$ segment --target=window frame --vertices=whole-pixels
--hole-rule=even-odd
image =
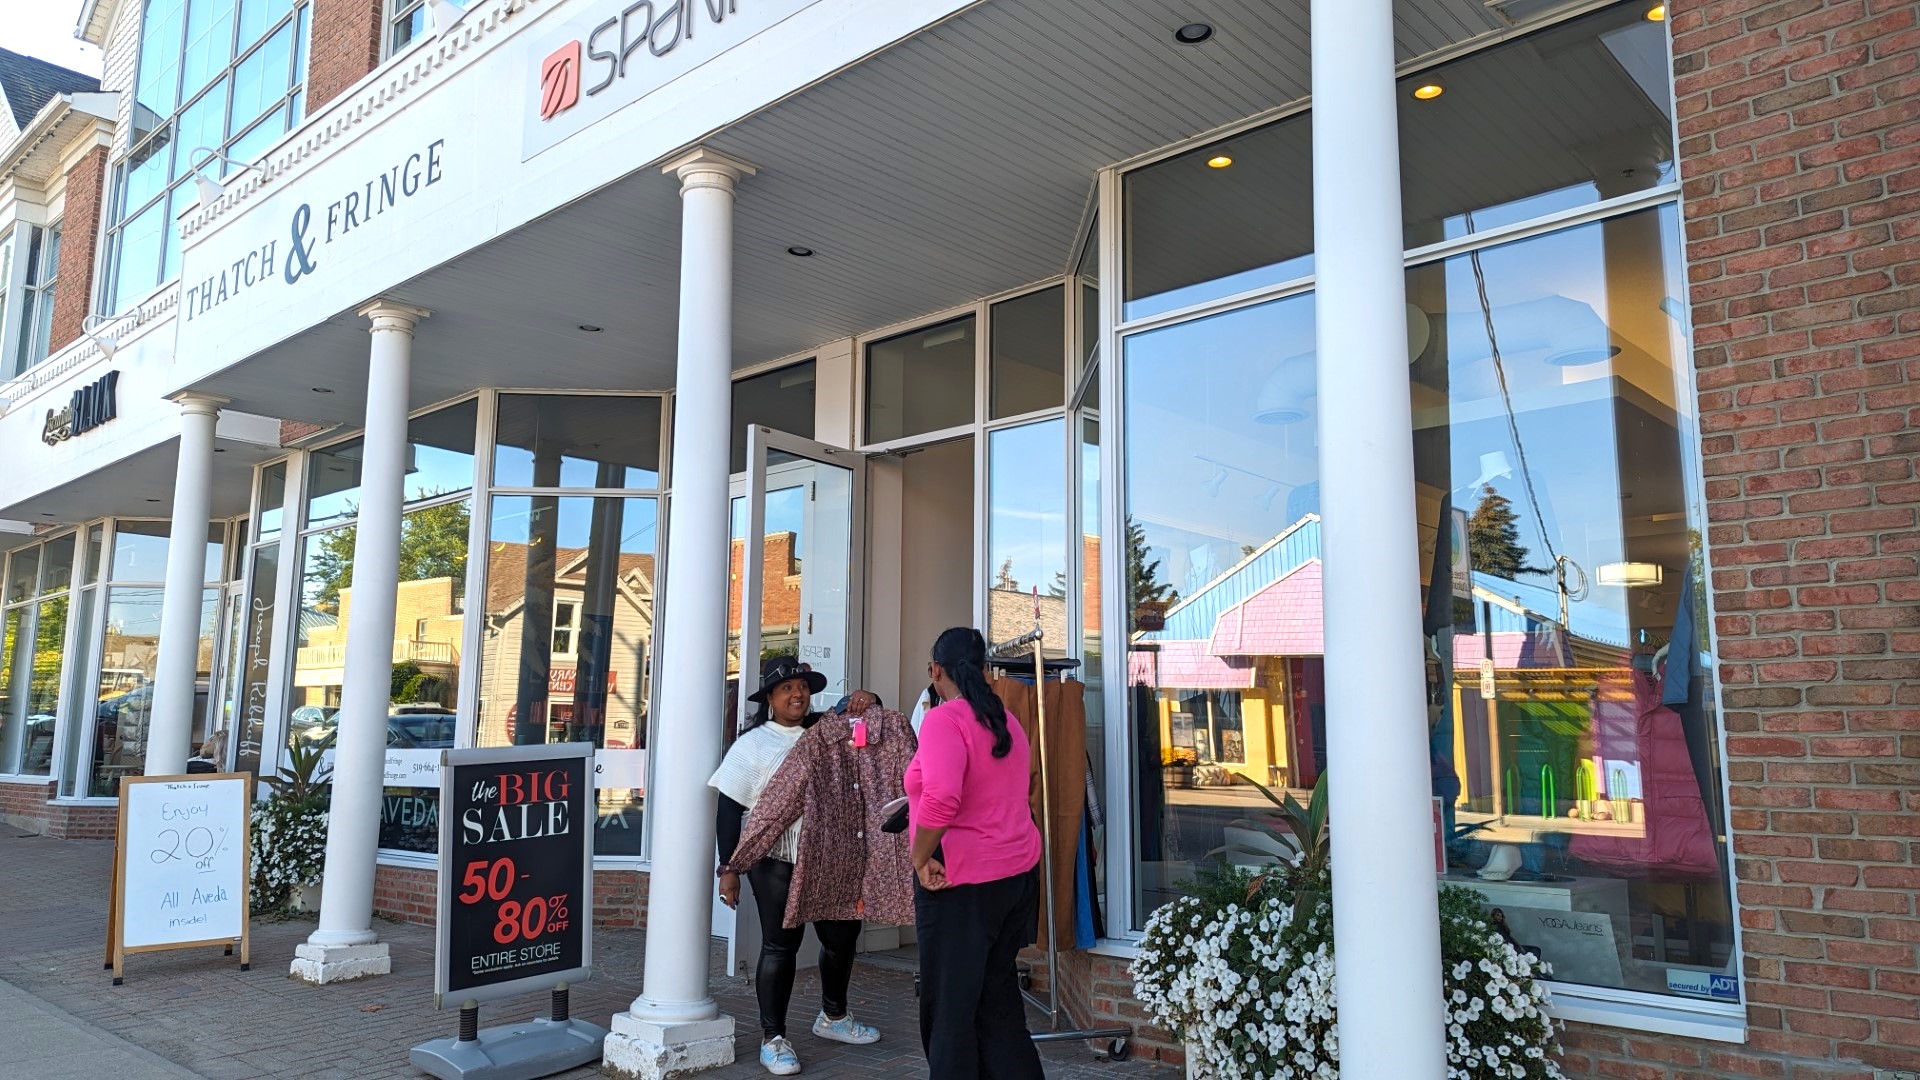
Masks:
[[[27,245],[24,259],[17,248],[20,231],[16,226],[8,237],[16,243],[15,257],[19,264],[20,286],[12,303],[0,303],[0,314],[18,310],[16,345],[10,360],[9,370],[14,377],[23,374],[47,360],[53,353],[51,321],[59,284],[59,254],[63,238],[63,219],[56,219],[43,226],[23,223]],[[42,325],[48,327],[44,339],[37,328]]]

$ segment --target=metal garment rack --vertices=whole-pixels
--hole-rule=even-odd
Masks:
[[[1031,1034],[1034,1042],[1059,1042],[1110,1039],[1109,1056],[1115,1060],[1125,1059],[1132,1030],[1126,1027],[1061,1030],[1063,1012],[1059,1003],[1058,927],[1054,891],[1050,778],[1046,760],[1047,726],[1045,699],[1045,669],[1041,646],[1045,634],[1039,620],[1039,598],[1037,587],[1034,591],[1035,626],[1031,632],[992,646],[988,652],[993,659],[1006,658],[1023,646],[1031,646],[1035,684],[1036,716],[1030,744],[1038,757],[1041,792],[1042,885],[1046,916],[1047,993],[1044,1001],[1023,984],[1021,993],[1025,1000],[1048,1015],[1049,1030]],[[994,665],[1010,672],[1012,668],[1002,663]]]

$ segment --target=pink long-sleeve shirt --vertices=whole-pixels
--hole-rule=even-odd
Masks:
[[[913,829],[946,827],[941,846],[947,879],[954,884],[984,884],[1030,871],[1040,862],[1041,840],[1029,803],[1029,744],[1020,721],[1008,712],[1012,749],[1003,759],[992,757],[993,737],[964,700],[945,703],[924,715],[918,747],[904,779]]]

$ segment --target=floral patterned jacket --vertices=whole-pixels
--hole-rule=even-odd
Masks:
[[[859,920],[887,925],[911,925],[914,921],[911,856],[908,833],[883,833],[881,808],[904,793],[904,773],[918,746],[909,719],[897,712],[877,707],[866,712],[867,744],[854,747],[852,720],[832,713],[815,723],[793,747],[747,818],[731,862],[720,871],[742,873],[771,850],[787,827],[800,818],[801,830],[784,923],[789,929],[820,920]]]

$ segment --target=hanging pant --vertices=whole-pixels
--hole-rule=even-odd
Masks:
[[[1030,872],[993,882],[930,891],[915,885],[916,926],[921,972],[920,1018],[923,1048],[928,1061],[930,1080],[1038,1080],[1044,1076],[1039,1056],[1029,1034],[1016,965],[1018,951],[1034,941],[1038,902],[1038,877]]]
[[[797,952],[804,940],[805,926],[789,929],[783,926],[794,865],[781,860],[766,857],[747,870],[761,924],[762,944],[756,972],[756,990],[764,1041],[786,1036],[786,1020],[796,973]],[[833,1019],[846,1014],[847,997],[857,944],[863,924],[859,921],[825,920],[812,923],[821,946],[819,971],[822,988],[822,1010]]]

